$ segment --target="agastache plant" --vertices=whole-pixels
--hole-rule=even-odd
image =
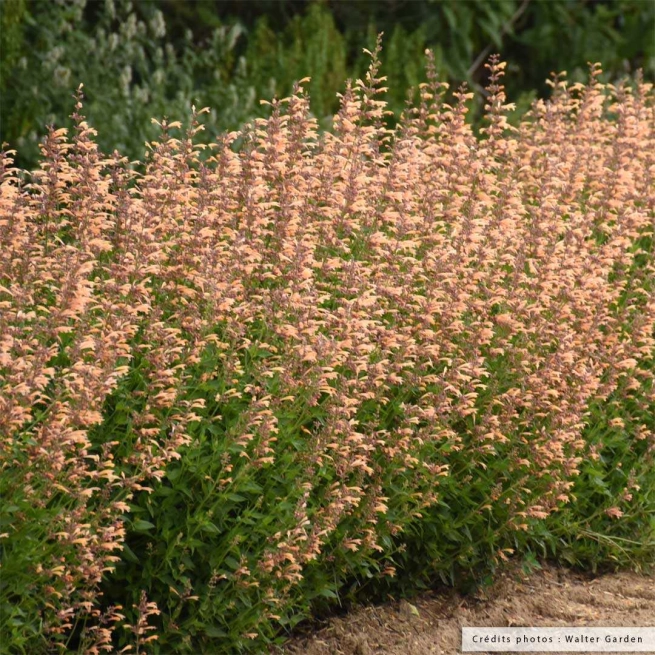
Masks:
[[[291,97],[271,102],[271,115],[204,147],[196,141],[204,111],[194,110],[186,132],[178,122],[160,120],[161,136],[138,166],[98,151],[78,93],[72,134],[52,128],[43,142],[40,169],[30,172],[14,169],[10,150],[0,159],[0,447],[3,624],[20,652],[44,652],[49,643],[81,652],[187,652],[254,645],[288,623],[310,585],[359,575],[393,577],[402,564],[403,536],[437,516],[459,534],[482,517],[492,535],[489,559],[506,560],[518,535],[529,534],[576,500],[572,490],[584,462],[598,459],[603,445],[584,438],[595,406],[631,403],[645,411],[653,405],[655,168],[653,87],[638,76],[634,83],[604,84],[596,64],[585,86],[553,75],[551,99],[538,101],[516,126],[502,84],[505,66],[497,56],[489,59],[485,124],[477,137],[466,116],[471,95],[464,87],[449,96],[428,52],[428,80],[393,129],[388,126],[377,47],[365,79],[347,84],[330,132],[319,133],[302,80]],[[620,522],[639,485],[633,470],[605,516]],[[635,419],[631,427],[652,463],[655,443],[646,420]],[[463,545],[452,557],[473,553],[475,537]]]

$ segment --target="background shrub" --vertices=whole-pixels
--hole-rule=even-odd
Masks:
[[[491,51],[502,51],[510,67],[509,93],[517,102],[517,116],[527,111],[532,100],[550,92],[544,81],[553,70],[567,70],[572,81],[584,82],[588,62],[602,60],[610,82],[641,67],[648,81],[655,75],[655,10],[651,3],[634,0],[579,2],[572,0],[488,0],[480,3],[449,0],[380,1],[369,3],[287,1],[283,4],[260,0],[239,3],[157,0],[153,2],[62,0],[45,4],[37,0],[5,0],[0,6],[0,139],[18,150],[18,163],[27,169],[36,166],[46,124],[69,126],[70,99],[81,82],[85,85],[87,117],[99,131],[99,142],[105,153],[117,149],[131,159],[143,159],[144,142],[156,136],[151,116],[183,116],[192,105],[213,107],[205,123],[205,138],[211,142],[221,131],[236,129],[252,118],[268,114],[258,100],[289,96],[295,81],[310,76],[311,110],[322,128],[328,127],[346,78],[362,78],[369,63],[361,47],[372,49],[378,32],[384,32],[387,51],[382,71],[388,78],[390,109],[398,116],[404,108],[408,91],[420,82],[425,49],[432,48],[439,77],[456,84],[464,80],[478,92],[469,119],[478,124],[484,112],[482,96],[488,78],[484,63]]]

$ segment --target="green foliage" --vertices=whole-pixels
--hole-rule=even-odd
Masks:
[[[121,604],[132,621],[141,588],[162,608],[158,641],[151,645],[154,653],[260,652],[264,645],[281,642],[280,628],[289,630],[319,607],[330,607],[339,596],[355,595],[362,581],[378,575],[386,559],[363,548],[354,553],[346,546],[348,537],[358,534],[370,508],[365,502],[341,522],[318,558],[303,568],[303,579],[294,585],[270,575],[262,565],[279,542],[297,526],[297,508],[307,505],[310,518],[331,501],[328,490],[332,484],[357,484],[358,479],[342,480],[329,461],[317,468],[312,465],[307,433],[324,422],[326,395],[316,404],[310,386],[290,403],[285,412],[276,414],[278,421],[275,464],[254,469],[248,463],[257,447],[256,439],[245,446],[238,439],[247,424],[253,385],[259,382],[258,370],[270,360],[271,352],[257,347],[262,342],[283,348],[275,336],[252,329],[253,348],[239,357],[242,370],[236,385],[233,372],[227,380],[223,361],[209,349],[192,377],[185,400],[203,399],[206,405],[194,427],[192,443],[182,451],[182,459],[168,467],[166,478],[149,493],[141,493],[131,501],[124,557],[103,585],[103,604]],[[101,443],[110,434],[122,444],[131,444],[129,418],[138,408],[134,401],[136,365],[109,405],[108,416],[95,438]],[[412,484],[411,477],[396,478],[392,469],[387,472],[389,503],[388,519],[401,523],[411,514],[421,490]],[[269,377],[264,394],[280,394],[280,381]],[[382,426],[399,410],[400,399],[391,403]],[[380,421],[378,410],[360,416],[361,421]],[[242,397],[224,392],[237,388]],[[391,539],[388,533],[382,539],[390,545]],[[384,536],[384,521],[377,530]],[[129,451],[117,455],[122,461]],[[230,483],[221,484],[229,474]],[[313,486],[311,496],[304,490]]]
[[[638,408],[634,400],[612,403],[606,409],[595,407],[586,436],[598,457],[585,461],[573,490],[575,501],[543,525],[543,537],[533,545],[535,551],[550,550],[554,557],[566,564],[594,571],[627,567],[638,569],[654,565],[655,547],[655,460],[652,436],[655,432],[655,402]],[[625,423],[622,427],[613,426],[610,421],[619,419]]]
[[[157,129],[151,122],[151,117],[186,113],[192,104],[199,106],[209,104],[220,109],[221,115],[209,117],[207,127],[211,136],[224,129],[232,129],[258,112],[255,103],[259,95],[242,80],[244,67],[233,52],[242,30],[237,26],[218,26],[202,49],[194,47],[192,33],[187,31],[180,47],[175,49],[167,37],[167,27],[162,13],[153,2],[134,5],[130,0],[108,0],[102,4],[91,5],[81,2],[52,3],[28,2],[19,15],[20,23],[12,31],[13,55],[10,59],[3,56],[3,88],[11,89],[11,94],[2,93],[2,137],[19,147],[21,162],[34,162],[45,124],[71,125],[67,119],[72,95],[83,82],[89,120],[102,127],[99,145],[106,153],[116,149],[131,158],[143,158],[144,143],[156,137]]]
[[[382,71],[388,78],[390,109],[399,114],[412,87],[422,78],[424,49],[434,50],[438,74],[452,82],[465,80],[479,91],[484,86],[486,73],[482,63],[488,54],[499,51],[508,62],[510,96],[517,98],[518,115],[526,111],[536,89],[545,94],[545,80],[552,70],[568,70],[573,79],[583,79],[589,61],[603,61],[605,70],[614,78],[640,65],[649,77],[655,76],[655,5],[637,0],[586,3],[569,0],[542,2],[495,0],[484,2],[433,0],[397,3],[390,0],[371,3],[283,3],[252,2],[244,3],[134,2],[127,0],[41,2],[37,0],[7,0],[1,4],[0,138],[19,148],[21,165],[33,166],[38,155],[38,143],[46,123],[66,124],[70,97],[81,82],[85,85],[89,118],[99,128],[101,149],[111,152],[115,148],[132,158],[142,158],[144,143],[155,136],[150,118],[183,114],[192,104],[214,108],[206,127],[206,139],[213,140],[220,131],[235,129],[263,112],[258,99],[289,96],[296,80],[311,76],[312,111],[326,127],[338,104],[336,95],[348,77],[360,77],[368,64],[361,45],[372,47],[377,33],[384,31],[387,53]],[[482,102],[476,105],[476,117],[481,113]]]
[[[24,48],[24,33],[26,10],[25,0],[8,0],[0,5],[0,90],[3,97],[8,89],[7,84],[7,78],[11,70],[17,63],[20,55]]]
[[[248,76],[259,91],[267,91],[266,95],[282,97],[289,94],[295,81],[307,77],[311,78],[310,90],[313,112],[320,118],[331,116],[338,107],[337,93],[342,87],[347,74],[345,40],[337,29],[331,14],[322,4],[312,4],[304,16],[297,15],[282,33],[277,34],[269,26],[265,16],[257,22],[249,39],[245,57],[248,67]]]
[[[40,616],[42,609],[42,596],[38,591],[45,581],[34,575],[34,569],[42,561],[58,553],[56,544],[50,540],[46,526],[55,524],[59,507],[38,507],[29,501],[21,491],[25,480],[10,469],[3,469],[0,480],[0,534],[11,533],[11,539],[0,539],[0,561],[3,565],[0,581],[0,652],[8,653],[3,644],[11,644],[14,653],[44,653],[47,645]],[[14,529],[17,523],[23,527],[19,532]]]
[[[535,71],[567,69],[571,77],[581,80],[586,78],[587,62],[604,61],[604,69],[617,76],[639,67],[643,68],[647,77],[652,78],[655,73],[655,41],[652,36],[655,26],[655,7],[652,3],[639,0],[619,0],[612,2],[581,3],[568,0],[560,2],[533,2],[523,30],[515,36],[517,57],[528,56],[531,63],[529,71],[518,71],[524,80],[533,86],[543,88],[543,79],[535,79]],[[562,66],[553,66],[554,61],[561,62]],[[566,53],[566,59],[562,59],[562,53]]]

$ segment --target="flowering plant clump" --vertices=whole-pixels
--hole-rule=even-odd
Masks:
[[[430,63],[417,108],[408,108],[394,129],[387,128],[376,52],[366,78],[346,87],[331,132],[319,134],[301,81],[292,97],[271,103],[271,115],[206,147],[195,142],[203,111],[195,112],[185,133],[178,122],[160,121],[160,141],[150,143],[140,174],[118,155],[102,156],[77,102],[74,133],[52,129],[43,144],[40,169],[29,174],[12,167],[11,151],[2,154],[0,198],[0,468],[1,624],[15,652],[43,653],[56,644],[63,652],[238,652],[258,649],[320,605],[363,586],[423,584],[427,575],[456,581],[461,572],[479,574],[517,552],[529,559],[537,552],[586,562],[652,563],[655,431],[654,354],[655,103],[651,83],[602,84],[598,65],[585,86],[554,76],[551,100],[537,101],[518,127],[510,126],[499,58],[490,59],[486,125],[478,139],[465,119],[471,95],[460,89],[450,105]]]

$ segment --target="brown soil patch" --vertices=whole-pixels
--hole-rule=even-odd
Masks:
[[[293,638],[281,652],[288,655],[452,655],[460,653],[461,626],[487,626],[500,627],[523,626],[605,626],[626,627],[630,626],[655,627],[655,578],[631,573],[622,573],[592,577],[553,567],[546,567],[528,577],[516,571],[504,573],[492,587],[466,599],[454,593],[424,595],[410,602],[402,601],[375,607],[362,607],[345,616],[331,619],[325,626],[310,634],[301,634]]]

